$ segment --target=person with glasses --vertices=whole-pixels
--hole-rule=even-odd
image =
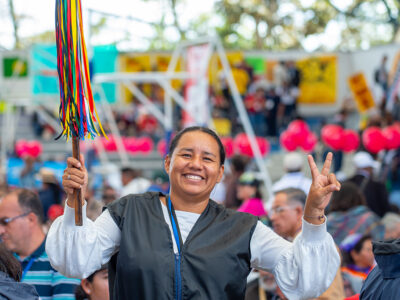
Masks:
[[[288,188],[276,192],[273,201],[269,214],[273,229],[277,234],[286,239],[292,242],[294,239],[301,230],[302,226],[302,220],[304,207],[306,200],[306,195],[301,189],[293,188]]]
[[[66,278],[52,268],[48,259],[45,249],[45,243],[46,237],[43,228],[43,224],[44,220],[42,204],[37,194],[27,189],[18,189],[8,194],[1,199],[0,204],[0,238],[7,249],[12,252],[21,264],[22,270],[21,282],[33,285],[41,298],[55,298],[65,300],[74,299],[74,291],[80,280]]]
[[[276,233],[287,240],[292,241],[299,235],[302,229],[304,210],[304,205],[305,207],[307,197],[303,190],[296,188],[286,188],[275,193],[269,216],[274,230]],[[330,286],[320,297],[320,299],[343,299],[344,297],[343,280],[339,269],[338,269],[334,280]],[[277,293],[280,293],[279,288]]]
[[[328,155],[321,173],[309,155],[309,162],[313,176],[313,184],[309,193],[305,208],[303,232],[292,244],[277,235],[253,215],[228,209],[209,198],[213,188],[223,178],[225,155],[224,146],[214,131],[204,127],[188,127],[177,133],[172,140],[164,164],[170,183],[170,194],[149,192],[126,196],[111,203],[93,223],[85,217],[86,203],[83,207],[83,226],[74,226],[73,190],[81,187],[84,195],[88,180],[88,176],[82,155],[79,160],[72,158],[67,158],[67,167],[63,176],[63,185],[68,195],[64,215],[56,220],[49,230],[46,248],[53,266],[67,276],[85,278],[109,261],[109,282],[111,299],[244,299],[248,274],[252,268],[268,270],[274,273],[283,292],[291,299],[306,299],[317,296],[327,288],[333,279],[341,261],[331,237],[326,230],[324,212],[333,191],[340,189],[340,184],[329,170],[333,154]]]

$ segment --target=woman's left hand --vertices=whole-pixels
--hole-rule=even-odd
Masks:
[[[341,186],[335,175],[333,173],[329,173],[332,162],[333,155],[330,151],[326,158],[321,173],[316,165],[312,156],[308,154],[308,162],[311,170],[312,178],[312,183],[308,195],[305,207],[304,214],[304,218],[312,223],[321,223],[319,217],[324,215],[325,208],[328,205],[333,192],[335,191],[339,191]]]

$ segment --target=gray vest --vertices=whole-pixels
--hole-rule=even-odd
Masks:
[[[119,251],[111,258],[109,266],[110,295],[112,300],[129,299],[153,300],[178,299],[177,295],[175,267],[175,256],[173,250],[173,241],[169,227],[165,221],[158,193],[149,192],[141,195],[129,195],[111,203],[108,207],[109,212],[121,231],[121,241]],[[250,241],[257,223],[257,218],[251,215],[230,210],[210,200],[208,205],[194,225],[183,246],[181,253],[180,282],[182,287],[180,299],[244,299],[246,284],[246,278],[250,271]]]

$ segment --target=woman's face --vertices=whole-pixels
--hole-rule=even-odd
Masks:
[[[356,265],[360,267],[369,267],[373,265],[374,263],[374,257],[372,249],[372,244],[371,239],[368,239],[363,242],[363,244],[361,249],[358,253],[352,249],[351,254]]]
[[[87,281],[85,278],[82,282],[82,287],[86,293],[89,297],[90,300],[109,300],[109,292],[108,275],[108,271],[107,269],[103,269],[95,274],[92,282]]]
[[[180,139],[171,157],[167,156],[165,162],[165,169],[169,176],[171,188],[171,193],[189,200],[198,200],[208,199],[211,192],[215,184],[221,180],[224,170],[224,166],[220,164],[219,149],[218,143],[213,137],[206,133],[199,131],[192,131],[184,134]]]
[[[248,184],[239,184],[237,187],[237,198],[242,201],[249,200],[247,199],[253,198],[256,192],[256,187],[252,186]]]

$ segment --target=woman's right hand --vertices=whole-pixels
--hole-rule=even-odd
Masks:
[[[62,177],[62,183],[64,190],[67,194],[67,203],[69,207],[74,208],[74,204],[73,197],[74,189],[81,189],[81,196],[84,197],[86,190],[88,182],[88,174],[84,162],[84,158],[82,154],[80,156],[80,161],[70,156],[67,160],[67,167],[64,171],[64,175]],[[82,205],[85,203],[82,201]]]

